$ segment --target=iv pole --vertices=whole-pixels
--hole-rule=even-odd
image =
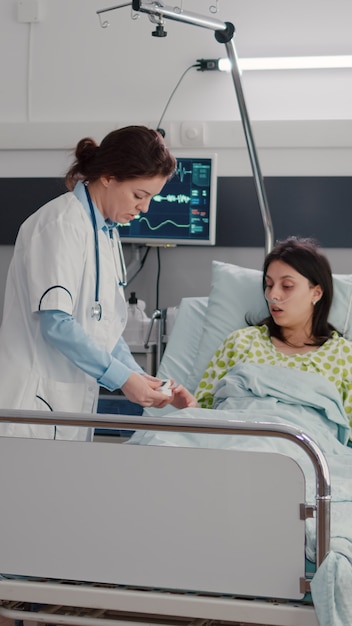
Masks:
[[[244,96],[242,88],[238,61],[236,51],[233,40],[235,29],[232,23],[228,22],[222,22],[213,18],[209,19],[206,17],[184,11],[177,7],[168,7],[159,2],[139,0],[132,0],[132,7],[134,11],[146,13],[152,16],[156,16],[160,28],[162,33],[164,18],[191,24],[215,31],[215,38],[220,43],[224,43],[226,48],[227,54],[231,64],[231,71],[239,108],[253,174],[258,201],[261,212],[265,236],[265,253],[270,252],[273,246],[273,227],[261,170],[254,141]],[[166,36],[162,34],[159,36]]]
[[[231,64],[231,71],[239,108],[253,175],[256,192],[263,222],[265,239],[265,255],[272,250],[274,237],[272,222],[260,166],[241,83],[240,73],[236,50],[233,39],[235,28],[231,22],[223,22],[213,18],[209,18],[193,13],[184,11],[179,7],[170,7],[154,0],[133,0],[129,2],[96,11],[99,15],[106,12],[127,6],[132,6],[133,11],[149,14],[149,19],[157,24],[156,29],[152,34],[158,37],[165,37],[167,33],[164,29],[164,18],[186,23],[213,30],[217,41],[224,44],[226,49],[228,58]],[[109,22],[105,22],[100,24],[105,28]]]

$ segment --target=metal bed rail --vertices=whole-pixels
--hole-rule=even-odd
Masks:
[[[316,566],[320,565],[330,549],[331,497],[331,485],[329,468],[325,456],[314,440],[299,429],[283,424],[248,422],[232,420],[216,420],[200,418],[171,417],[117,416],[98,414],[86,414],[63,412],[44,412],[0,409],[0,422],[40,424],[94,427],[92,428],[162,431],[233,435],[262,436],[287,439],[291,441],[303,449],[310,459],[315,470],[316,500],[315,506],[316,514]],[[312,513],[310,507],[306,507],[306,516]]]
[[[13,600],[0,602],[0,614],[9,619],[50,624],[59,624],[93,626],[128,626],[146,624],[153,626],[212,626],[210,624],[240,626],[247,624],[262,624],[273,626],[318,626],[314,606],[295,602],[266,601],[259,599],[247,599],[234,596],[209,596],[185,593],[178,593],[147,590],[110,588],[96,585],[83,585],[67,584],[67,581],[23,581],[21,590],[21,582],[16,582],[16,591],[20,590],[21,601]],[[0,580],[0,588],[8,586],[12,591],[14,581]],[[35,597],[41,604],[43,596],[43,583],[45,587],[46,604],[33,605]],[[68,605],[62,605],[63,586]],[[160,607],[157,613],[155,606]]]

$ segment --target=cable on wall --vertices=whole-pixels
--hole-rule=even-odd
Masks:
[[[193,64],[187,68],[182,74],[175,86],[168,99],[161,116],[157,125],[157,130],[161,133],[164,138],[165,136],[165,131],[161,127],[162,120],[163,120],[167,110],[174,95],[176,91],[183,79],[190,69],[191,69],[198,66],[197,64]]]
[[[160,277],[161,269],[160,252],[160,248],[159,246],[156,248],[157,252],[157,268],[156,287],[156,302],[155,309],[159,311],[159,293]]]
[[[140,265],[138,269],[137,270],[128,281],[127,284],[128,287],[131,283],[141,271],[143,268],[150,250],[150,247],[147,247],[143,257],[141,261],[140,260]]]

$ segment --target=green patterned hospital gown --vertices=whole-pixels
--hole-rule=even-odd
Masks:
[[[202,408],[213,408],[214,388],[218,380],[222,378],[232,366],[239,362],[270,364],[276,366],[292,368],[322,374],[335,384],[341,396],[346,413],[352,426],[352,342],[340,336],[337,332],[319,348],[302,354],[284,354],[277,349],[271,341],[267,326],[251,326],[232,332],[223,342],[214,355],[202,377],[195,394],[197,401]]]

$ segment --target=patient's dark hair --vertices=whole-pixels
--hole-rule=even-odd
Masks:
[[[303,238],[291,237],[285,240],[277,242],[272,251],[268,253],[265,259],[263,267],[263,288],[265,292],[266,280],[266,276],[269,265],[274,261],[281,261],[287,264],[303,276],[306,277],[312,286],[320,285],[323,292],[322,296],[313,309],[312,327],[313,345],[322,345],[327,339],[331,337],[334,327],[327,321],[332,302],[333,294],[333,282],[331,268],[328,260],[320,250],[316,240],[309,238]],[[281,329],[275,322],[271,316],[263,320],[260,324],[267,324],[270,335],[283,340]]]

